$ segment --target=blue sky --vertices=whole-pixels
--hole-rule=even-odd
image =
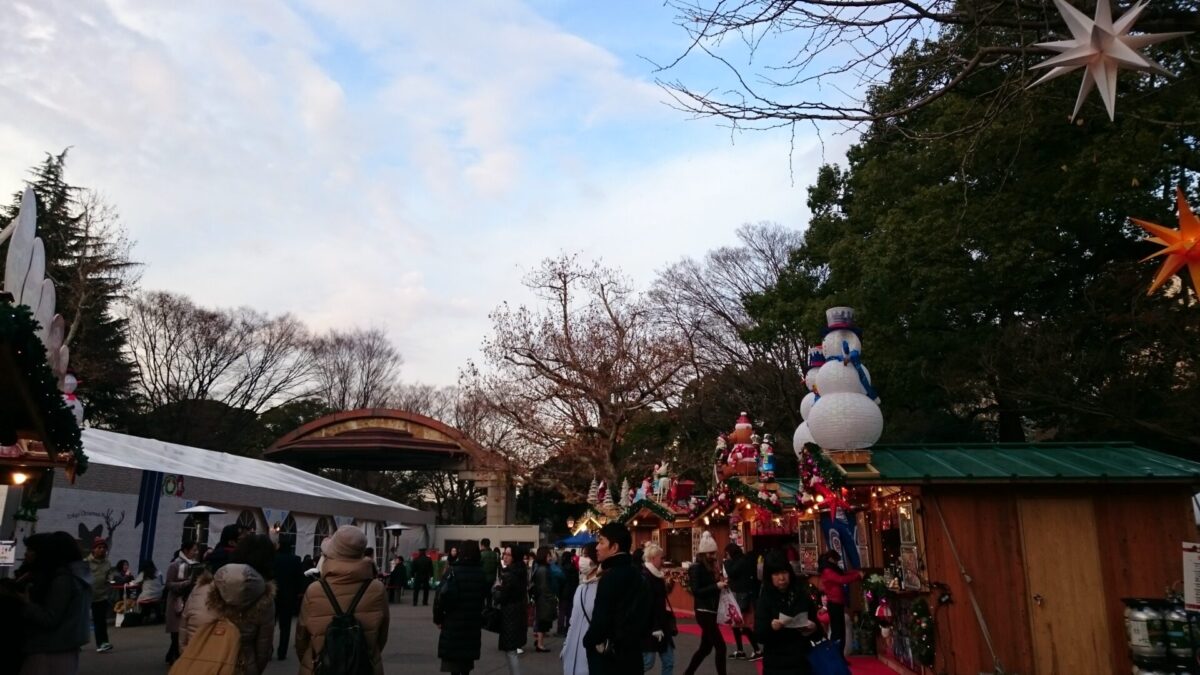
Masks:
[[[805,224],[805,188],[821,160],[839,161],[849,138],[826,136],[825,156],[811,134],[798,136],[791,184],[786,133],[731,135],[711,120],[695,121],[668,107],[648,61],[669,62],[687,43],[687,35],[673,23],[674,11],[656,2],[539,0],[474,3],[312,0],[300,2],[178,3],[101,0],[43,2],[11,0],[0,29],[0,191],[12,192],[43,152],[71,146],[70,180],[102,191],[118,206],[144,266],[143,287],[188,293],[202,303],[295,313],[314,327],[384,326],[405,356],[404,379],[450,385],[488,331],[487,313],[502,301],[526,302],[519,278],[541,258],[562,251],[579,252],[621,268],[643,287],[668,263],[733,242],[737,225],[766,219],[799,228]],[[671,75],[701,84],[722,79],[712,63],[695,58]]]

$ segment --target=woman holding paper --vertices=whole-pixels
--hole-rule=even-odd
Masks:
[[[762,675],[808,675],[812,672],[808,659],[811,643],[809,636],[817,631],[816,611],[804,589],[797,583],[790,565],[786,560],[771,559],[765,566],[764,573],[769,580],[763,587],[756,606],[755,629],[763,650]]]

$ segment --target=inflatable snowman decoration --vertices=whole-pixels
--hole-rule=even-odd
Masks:
[[[862,347],[861,332],[854,324],[854,311],[848,307],[835,307],[827,310],[827,325],[822,345],[825,361],[815,373],[816,398],[804,421],[813,442],[825,450],[850,450],[868,448],[878,441],[882,433],[883,421],[878,398],[871,384],[870,375],[861,362]],[[811,380],[814,374],[811,369],[808,376]]]
[[[808,426],[807,420],[819,394],[816,385],[816,377],[825,360],[822,349],[812,347],[810,351],[808,372],[804,379],[805,386],[810,390],[802,400],[800,406],[800,413],[803,420],[794,433],[793,442],[794,451],[799,458],[805,444],[815,443]]]

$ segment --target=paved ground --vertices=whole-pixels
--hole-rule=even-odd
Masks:
[[[436,657],[438,630],[431,622],[431,607],[412,608],[411,604],[393,604],[391,608],[391,630],[384,656],[385,673],[434,674],[439,672],[440,662]],[[163,660],[169,641],[160,624],[145,627],[110,629],[110,636],[115,647],[114,651],[103,655],[96,654],[92,644],[85,648],[81,666],[81,675],[131,675],[145,673],[164,673],[168,670]],[[547,645],[553,653],[533,653],[531,634],[529,649],[521,658],[522,675],[557,675],[562,673],[558,653],[562,638],[548,638]],[[496,648],[496,635],[484,632],[481,658],[473,672],[480,675],[506,675],[507,669],[501,654]],[[273,661],[266,671],[267,675],[281,675],[297,672],[297,660],[293,653],[287,661]],[[679,650],[688,658],[700,642],[698,638],[686,634],[679,636]],[[751,675],[758,672],[753,664],[731,661],[728,675]],[[700,673],[716,672],[710,665]],[[675,671],[681,674],[685,664],[679,664]]]
[[[384,656],[385,673],[421,675],[439,673],[440,662],[436,656],[438,631],[431,621],[431,607],[413,607],[409,604],[393,604],[391,608],[391,630]],[[162,624],[142,627],[110,629],[110,637],[115,647],[114,651],[104,655],[96,654],[92,644],[85,648],[81,661],[81,675],[140,675],[144,673],[166,673],[167,668],[163,660],[169,641]],[[521,658],[522,675],[558,675],[562,672],[558,654],[561,638],[548,638],[547,645],[553,653],[533,653],[531,634],[529,649]],[[507,668],[496,646],[496,635],[484,632],[482,656],[473,673],[480,675],[507,675]],[[699,639],[685,628],[677,639],[677,675],[683,672],[687,660],[699,645]],[[297,672],[297,659],[293,653],[287,661],[273,661],[266,671],[267,675],[283,675]],[[759,671],[755,664],[739,661],[729,661],[728,675],[755,675]],[[703,675],[716,673],[711,658],[699,671]],[[681,619],[681,626],[690,623]]]

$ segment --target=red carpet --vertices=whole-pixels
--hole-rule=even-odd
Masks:
[[[852,675],[895,675],[894,671],[873,657],[867,656],[856,656],[850,658]],[[680,632],[696,636],[700,636],[700,630],[697,624],[681,622],[677,625]],[[728,626],[722,625],[720,628],[727,644],[734,644],[732,633]],[[677,663],[681,657],[677,652]],[[761,663],[758,670],[761,674]]]

